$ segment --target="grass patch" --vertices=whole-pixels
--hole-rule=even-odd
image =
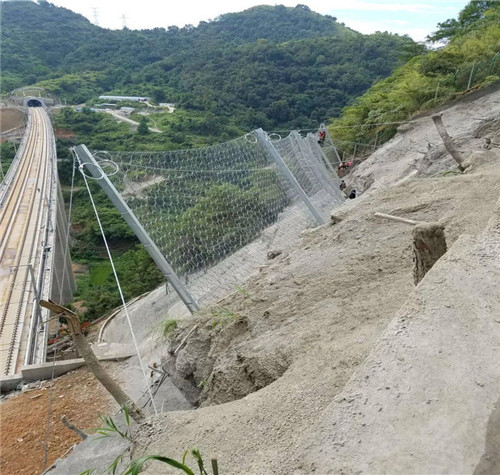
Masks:
[[[164,337],[167,337],[171,335],[178,327],[178,325],[177,320],[171,319],[167,319],[162,322],[162,333]]]
[[[235,287],[237,292],[239,292],[241,294],[246,298],[250,297],[249,293],[242,287],[237,285]]]
[[[222,307],[217,308],[211,311],[212,316],[214,317],[211,322],[211,327],[214,329],[218,327],[223,328],[230,323],[235,321],[239,316],[233,312]]]

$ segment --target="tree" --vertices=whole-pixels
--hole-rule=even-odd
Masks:
[[[416,56],[422,55],[427,53],[428,49],[424,43],[409,43],[401,48],[401,52],[399,58],[405,62],[411,59]]]
[[[147,119],[144,117],[142,117],[137,128],[137,133],[140,135],[145,135],[149,134],[149,128],[147,124]]]
[[[438,23],[438,30],[427,37],[428,40],[432,42],[436,42],[444,40],[449,40],[454,37],[468,31],[469,27],[484,17],[486,11],[494,7],[498,8],[498,0],[471,0],[459,14],[458,19],[449,19],[441,23]]]
[[[166,100],[166,96],[164,91],[161,89],[156,89],[152,91],[151,96],[154,102],[158,103],[163,102]]]
[[[267,112],[268,116],[273,119],[278,123],[280,122],[284,122],[288,120],[290,116],[290,108],[286,99],[280,99],[282,100],[275,101],[271,104]]]

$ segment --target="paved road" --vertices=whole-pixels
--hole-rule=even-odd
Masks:
[[[137,126],[139,125],[139,122],[132,120],[121,115],[115,112],[108,110],[105,111],[117,119],[131,124]],[[156,133],[161,133],[162,131],[156,128],[153,128],[149,127],[149,130]]]

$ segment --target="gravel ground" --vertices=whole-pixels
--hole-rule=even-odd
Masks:
[[[109,395],[86,369],[80,369],[54,380],[52,391],[50,382],[34,384],[24,392],[11,394],[7,399],[3,399],[0,404],[1,473],[5,475],[24,474],[36,474],[41,472],[69,450],[80,438],[62,424],[60,417],[64,416],[80,430],[89,431],[101,425],[100,414],[105,415],[111,411],[117,410],[118,406]],[[47,460],[44,465],[44,447],[47,441]],[[50,425],[47,433],[47,418],[49,414]],[[82,467],[82,471],[91,467]]]

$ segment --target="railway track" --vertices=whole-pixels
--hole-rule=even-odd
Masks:
[[[23,350],[27,347],[29,320],[33,313],[35,279],[38,274],[44,271],[40,266],[44,250],[43,241],[48,221],[48,203],[50,199],[50,180],[53,164],[51,160],[53,153],[52,129],[48,115],[42,108],[29,108],[31,123],[20,163],[0,212],[0,375],[15,374],[24,360]]]

